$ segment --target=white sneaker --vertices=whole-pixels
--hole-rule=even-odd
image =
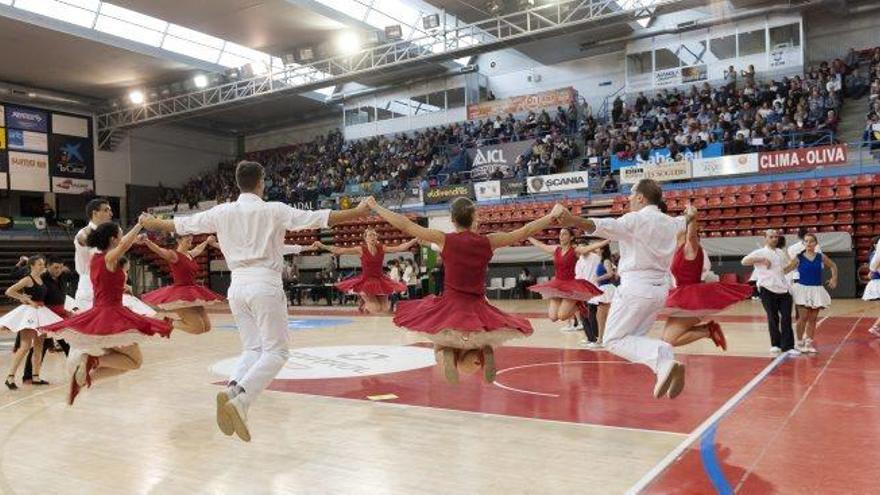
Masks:
[[[868,332],[877,337],[880,337],[880,327],[876,327],[872,326],[873,327],[869,328]]]
[[[231,418],[224,411],[224,406],[237,395],[236,388],[234,387],[227,387],[216,394],[216,421],[219,428],[224,435],[231,436],[235,430]]]
[[[780,348],[776,346],[772,346],[770,349],[770,353],[775,356],[780,354],[782,352]]]
[[[235,397],[224,404],[222,412],[232,424],[236,435],[242,440],[246,442],[250,442],[251,438],[247,425],[247,408],[243,400],[243,394],[240,394]]]
[[[567,325],[568,326],[561,327],[560,330],[562,332],[575,332],[583,329],[577,326]]]
[[[814,343],[812,339],[805,339],[800,349],[802,353],[808,353],[813,354],[817,353],[817,349],[815,348]]]
[[[654,398],[660,398],[666,396],[670,398],[674,398],[680,393],[684,386],[684,365],[675,360],[666,365],[665,369],[658,373],[654,391]]]
[[[785,353],[791,356],[799,356],[803,354],[802,351],[796,348],[794,348],[790,350]]]

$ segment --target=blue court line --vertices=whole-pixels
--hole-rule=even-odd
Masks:
[[[701,438],[700,445],[700,454],[703,467],[717,493],[723,495],[732,495],[734,491],[726,479],[723,473],[715,451],[715,438],[717,430],[718,422],[716,422],[705,432]]]

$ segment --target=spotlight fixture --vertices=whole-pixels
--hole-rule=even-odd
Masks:
[[[132,90],[128,96],[129,100],[132,104],[139,105],[145,103],[145,97],[144,93],[140,90]]]
[[[354,54],[360,50],[360,41],[357,35],[352,32],[344,32],[337,38],[336,43],[337,48],[340,53],[346,55]]]
[[[426,16],[422,18],[424,29],[429,30],[439,28],[440,24],[439,14],[433,14]]]
[[[385,32],[386,38],[390,41],[394,41],[403,39],[402,33],[402,29],[401,25],[394,25],[385,27]]]
[[[196,88],[200,89],[204,88],[208,86],[208,77],[203,74],[198,74],[193,78],[193,82]]]
[[[312,61],[315,57],[314,49],[311,47],[306,47],[298,49],[298,57],[301,62],[307,62]]]

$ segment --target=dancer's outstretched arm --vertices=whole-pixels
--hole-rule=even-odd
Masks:
[[[532,237],[528,237],[528,241],[535,247],[546,253],[551,254],[555,252],[556,246],[552,246],[538,240]]]
[[[119,259],[128,251],[138,238],[138,235],[143,228],[143,222],[151,217],[151,215],[145,214],[141,214],[138,221],[120,240],[117,246],[108,251],[105,256],[105,261],[108,271],[115,272]]]
[[[381,206],[371,197],[364,200],[371,203],[370,208],[391,225],[407,234],[415,237],[420,240],[435,243],[442,248],[445,241],[445,234],[441,231],[423,227],[410,220],[404,216],[389,210]]]
[[[216,244],[216,238],[212,235],[206,238],[203,242],[188,251],[189,257],[195,258],[202,254],[208,245],[212,245]]]
[[[592,243],[585,246],[579,246],[575,248],[576,255],[584,255],[601,249],[610,244],[610,240],[604,240],[598,242]]]
[[[316,243],[318,248],[329,252],[335,255],[358,255],[362,254],[361,248],[360,246],[354,247],[344,247],[328,246],[319,241]]]
[[[569,210],[557,203],[553,208],[550,213],[538,219],[534,220],[519,228],[511,232],[501,232],[493,233],[488,235],[492,249],[518,244],[541,231],[547,228],[558,218]]]
[[[385,248],[385,253],[397,253],[407,251],[419,241],[417,238],[414,238],[409,241],[398,245]]]
[[[160,247],[147,237],[145,236],[138,241],[139,242],[144,245],[158,256],[168,262],[173,263],[177,261],[176,253],[172,250]]]

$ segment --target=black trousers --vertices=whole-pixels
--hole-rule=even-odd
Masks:
[[[767,315],[768,329],[772,346],[780,348],[783,352],[794,348],[794,335],[792,327],[792,315],[793,299],[789,292],[779,294],[760,288],[760,299]]]
[[[598,338],[598,328],[597,315],[598,305],[594,304],[587,304],[587,313],[579,312],[578,315],[578,319],[583,327],[586,337],[589,342],[597,342]]]

